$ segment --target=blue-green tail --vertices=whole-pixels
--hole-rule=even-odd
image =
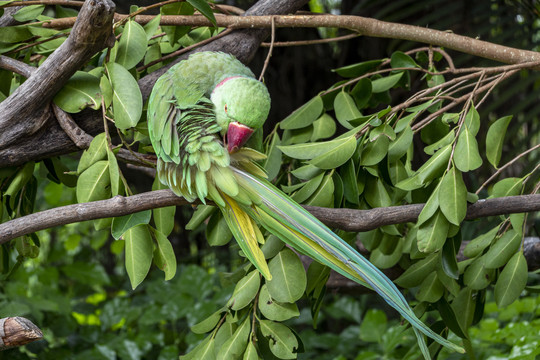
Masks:
[[[421,350],[426,358],[430,358],[429,352],[422,333],[443,345],[455,351],[463,353],[464,349],[435,333],[420,320],[416,316],[401,293],[392,282],[378,269],[348,244],[312,215],[265,179],[260,178],[234,167],[235,174],[241,188],[250,194],[250,197],[258,199],[255,209],[255,214],[263,226],[294,248],[356,282],[369,287],[376,291],[390,305],[412,324],[418,339]]]

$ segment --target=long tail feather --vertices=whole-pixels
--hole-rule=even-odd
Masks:
[[[419,331],[443,345],[455,351],[464,352],[463,348],[445,339],[434,332],[421,321],[416,316],[401,293],[392,282],[378,269],[343,240],[308,212],[266,180],[254,176],[239,169],[233,169],[242,188],[256,194],[261,198],[261,202],[258,206],[259,213],[264,213],[261,218],[263,224],[267,225],[270,231],[282,231],[282,238],[291,246],[309,255],[347,277],[362,284],[366,283],[380,295]],[[419,336],[420,347],[425,356],[427,348],[423,337]],[[275,221],[284,225],[280,227],[275,225]],[[269,220],[268,216],[274,218],[274,224]],[[359,277],[364,281],[359,281]]]
[[[227,205],[220,208],[229,227],[234,236],[245,255],[255,266],[267,280],[271,280],[272,277],[264,256],[258,244],[263,237],[258,227],[253,220],[239,205],[236,201],[222,192],[221,195]]]

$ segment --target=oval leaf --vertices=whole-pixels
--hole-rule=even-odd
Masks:
[[[148,224],[150,220],[152,214],[151,210],[147,210],[136,213],[114,218],[112,223],[112,227],[111,231],[113,236],[116,240],[130,228],[142,224]]]
[[[124,235],[125,243],[125,266],[131,283],[132,289],[135,289],[144,279],[148,273],[152,262],[153,247],[151,235],[147,225],[140,225],[128,229]]]
[[[292,303],[301,298],[305,290],[307,280],[305,271],[301,261],[295,253],[290,250],[285,248],[268,263],[269,268],[272,276],[272,280],[266,282],[270,296],[274,299],[280,302],[285,302]]]
[[[167,238],[167,236],[158,231],[154,231],[154,236],[156,240],[156,246],[154,252],[154,260],[157,267],[165,273],[165,281],[172,279],[175,275],[177,266],[176,260],[176,256],[173,248],[170,242]]]
[[[68,113],[77,113],[87,107],[89,107],[95,110],[99,109],[101,101],[100,79],[88,73],[80,71],[77,71],[66,83],[62,89],[58,92],[54,98],[55,104]]]
[[[230,299],[226,305],[233,310],[239,310],[247,306],[255,297],[259,289],[260,285],[260,274],[258,270],[253,270],[241,279],[236,285],[232,295]]]
[[[145,54],[147,46],[147,36],[143,27],[135,21],[128,21],[124,27],[124,30],[118,44],[118,49],[115,62],[121,65],[126,69],[130,69],[137,65],[143,58]]]
[[[292,130],[293,129],[298,129],[306,127],[310,125],[319,118],[323,110],[323,102],[321,97],[317,95],[312,99],[296,110],[286,118],[280,123],[280,128],[285,130],[286,129]]]
[[[499,119],[492,124],[489,128],[486,137],[486,156],[489,162],[496,168],[497,168],[501,157],[503,144],[507,128],[513,116],[506,116]]]
[[[351,146],[351,142],[356,139],[354,135],[346,137],[324,142],[310,143],[306,143],[291,145],[277,146],[285,155],[295,159],[307,160],[322,156],[329,152],[338,148],[346,149]]]
[[[106,65],[109,74],[109,78],[113,89],[113,112],[116,127],[123,130],[136,126],[141,116],[143,103],[141,92],[136,80],[133,77],[124,67],[116,63],[110,63]]]
[[[77,184],[76,195],[77,193],[77,202],[82,203],[99,200],[103,200],[111,197],[110,183],[109,162],[104,160],[102,160],[97,162],[84,171],[79,177]]]
[[[262,286],[260,291],[258,305],[261,312],[267,319],[277,321],[284,321],[289,319],[300,315],[297,305],[294,303],[289,303],[279,302],[271,298],[268,290],[266,284]]]
[[[343,139],[339,139],[339,144],[327,152],[317,156],[312,159],[309,163],[321,169],[326,170],[333,169],[338,167],[342,165],[350,159],[354,153],[356,149],[357,143],[356,138],[354,135]]]
[[[461,222],[465,217],[467,210],[467,190],[463,181],[461,172],[452,167],[450,171],[446,174],[441,182],[439,192],[439,205],[442,212],[449,222],[455,225],[460,225]]]
[[[498,307],[505,307],[513,302],[518,298],[525,287],[527,282],[527,263],[522,251],[520,251],[513,255],[504,268],[499,276],[494,290],[495,298]]]
[[[280,359],[295,359],[297,356],[296,351],[298,347],[298,340],[291,330],[283,324],[268,320],[260,320],[259,322],[262,335],[269,339],[269,346],[272,353]]]

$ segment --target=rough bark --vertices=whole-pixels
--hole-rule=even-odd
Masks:
[[[28,319],[20,317],[9,317],[0,319],[0,351],[3,350],[14,347],[18,347],[43,338],[43,334],[39,328]]]
[[[52,115],[47,103],[61,87],[55,87],[54,93],[42,84],[36,87],[40,88],[48,94],[48,101],[43,100],[41,96],[40,106],[32,104],[33,111],[30,111],[19,104],[19,108],[23,108],[24,112],[12,112],[0,116],[0,167],[17,166],[29,161],[37,161],[55,156],[66,154],[79,150],[77,146],[65,133],[55,121],[45,121]],[[269,33],[269,29],[248,29],[236,31],[194,51],[218,50],[231,53],[246,64],[252,59],[260,44]],[[261,0],[247,11],[245,15],[261,15],[293,13],[305,4],[308,0]],[[74,115],[74,120],[87,134],[94,135],[103,131],[101,113],[94,111],[88,110]],[[157,78],[173,64],[169,64],[169,66],[154,72],[140,79],[139,84],[144,99],[147,98]],[[83,65],[83,62],[68,75],[64,75],[61,77],[67,81],[74,71]],[[19,126],[15,123],[22,117],[28,119]],[[64,68],[56,67],[55,72],[66,72]],[[191,52],[178,58],[176,62],[181,60],[188,56]],[[102,48],[93,48],[91,56]],[[38,96],[35,91],[33,96]],[[7,99],[0,105],[6,103]],[[38,69],[43,67],[45,63]]]
[[[38,69],[5,100],[0,103],[0,150],[40,131],[51,115],[48,104],[56,93],[60,90],[70,77],[88,61],[95,53],[114,41],[114,36],[112,32],[112,22],[115,6],[111,0],[88,0],[82,7],[76,22],[68,38],[56,51],[52,53]]]

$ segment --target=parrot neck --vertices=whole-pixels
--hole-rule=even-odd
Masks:
[[[218,83],[214,88],[212,92],[212,93],[216,91],[216,89],[217,89],[223,85],[228,81],[232,79],[243,77],[238,75],[236,76],[230,76],[225,78]]]

